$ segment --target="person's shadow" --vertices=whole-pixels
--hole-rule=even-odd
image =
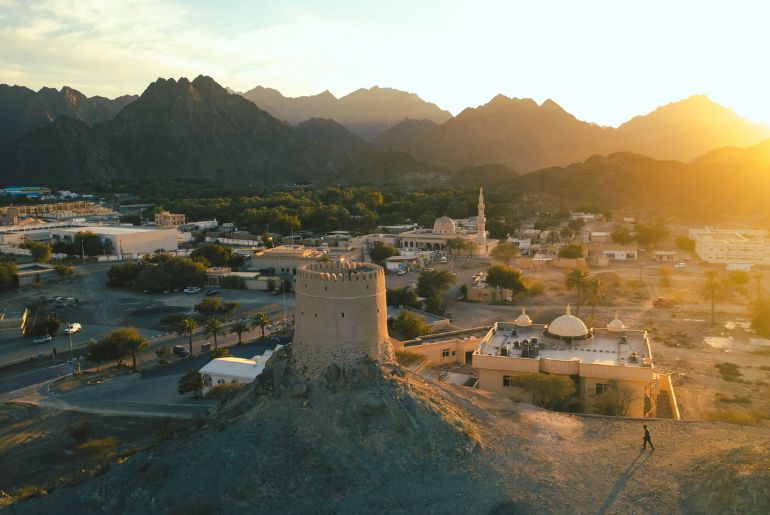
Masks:
[[[615,501],[620,493],[625,487],[626,483],[633,477],[635,473],[647,460],[650,454],[641,449],[634,459],[620,476],[615,483],[607,498],[597,513],[598,515],[602,515],[606,513]]]

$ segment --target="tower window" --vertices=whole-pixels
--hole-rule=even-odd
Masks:
[[[341,318],[344,318],[345,314],[343,313],[345,312],[341,313]]]

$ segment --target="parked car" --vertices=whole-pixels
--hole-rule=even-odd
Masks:
[[[221,292],[217,289],[209,289],[205,291],[205,296],[210,296],[219,295],[220,293]]]
[[[186,357],[190,355],[189,351],[183,346],[181,345],[173,345],[172,350],[173,354],[182,357]]]
[[[440,263],[442,264],[446,264],[448,261],[446,256],[441,256],[440,259]]]
[[[81,331],[82,327],[81,324],[77,323],[71,323],[67,325],[67,326],[64,330],[64,334],[74,334],[80,331]]]
[[[43,335],[37,337],[33,339],[33,344],[42,344],[47,343],[52,341],[52,340],[51,336],[47,335]]]
[[[659,297],[653,301],[654,307],[659,308],[674,308],[680,303],[674,299]]]
[[[681,269],[679,270],[686,268],[686,263],[682,262],[675,264],[674,267],[676,269]]]
[[[405,275],[407,271],[400,269],[397,271],[397,275]]]
[[[195,294],[201,291],[202,290],[200,287],[188,286],[183,290],[185,294],[186,293]]]

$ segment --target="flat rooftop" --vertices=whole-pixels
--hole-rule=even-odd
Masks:
[[[612,333],[604,329],[595,329],[592,337],[584,340],[575,340],[572,344],[545,336],[542,331],[542,326],[533,326],[532,330],[525,331],[511,327],[491,329],[492,335],[477,351],[480,355],[501,356],[501,349],[506,348],[509,357],[522,358],[521,342],[536,337],[539,345],[539,355],[535,358],[523,358],[528,359],[542,358],[565,361],[578,361],[591,364],[613,365],[642,366],[644,358],[650,358],[644,331],[630,330],[623,333]],[[630,360],[632,352],[638,356],[636,363]],[[626,343],[622,345],[620,337],[626,335]]]
[[[92,232],[97,234],[114,235],[120,235],[164,231],[177,230],[174,228],[160,228],[138,227],[108,226],[96,225],[98,226],[89,226],[69,227],[56,229],[57,232],[62,233],[69,233],[76,234],[80,232]]]

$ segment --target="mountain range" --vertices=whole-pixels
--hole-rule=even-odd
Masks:
[[[763,177],[770,176],[770,142],[759,143],[770,136],[769,128],[743,120],[731,111],[700,95],[673,103],[612,129],[581,121],[550,100],[541,104],[529,99],[514,99],[499,95],[485,105],[469,109],[441,123],[425,118],[406,117],[367,141],[338,119],[315,117],[293,124],[275,117],[241,95],[226,90],[209,77],[200,76],[193,80],[157,79],[138,97],[122,97],[112,100],[86,96],[66,87],[59,91],[46,88],[37,93],[20,87],[0,86],[0,128],[6,140],[0,146],[0,183],[65,185],[163,177],[205,179],[228,188],[264,188],[303,182],[314,184],[357,184],[417,189],[453,184],[490,183],[528,193],[545,192],[568,201],[585,202],[592,196],[610,204],[618,198],[630,203],[675,201],[674,185],[686,192],[699,191],[720,206],[725,199],[719,193],[732,188],[747,190],[748,205],[757,206],[759,192],[770,192]],[[331,102],[331,95],[320,95],[333,104],[360,102],[362,97],[405,98],[422,102],[416,96],[374,87]],[[375,120],[383,112],[373,109],[367,119]],[[362,109],[359,120],[369,111]]]
[[[61,116],[68,116],[90,125],[112,119],[125,106],[139,97],[132,95],[126,95],[113,99],[97,96],[87,97],[78,91],[66,86],[58,90],[51,88],[43,88],[36,92],[25,87],[0,84],[0,144],[10,141],[52,122]]]
[[[770,137],[770,127],[752,123],[739,117],[731,110],[723,107],[702,96],[696,96],[661,107],[649,114],[636,117],[617,128],[603,127],[579,120],[550,99],[539,105],[534,100],[513,98],[498,95],[485,105],[467,109],[446,123],[417,131],[413,122],[399,124],[380,136],[379,141],[391,148],[407,152],[420,159],[456,168],[497,162],[523,173],[551,166],[564,166],[586,159],[592,155],[626,151],[640,153],[658,159],[674,159],[686,161],[719,147],[752,145]]]
[[[427,119],[439,124],[447,121],[452,117],[451,113],[423,100],[416,95],[390,88],[373,87],[368,89],[362,88],[338,99],[328,91],[313,96],[293,97],[286,97],[274,89],[258,86],[242,95],[275,117],[295,125],[312,118],[320,118],[333,119],[367,141],[372,141],[378,135],[406,118]]]

